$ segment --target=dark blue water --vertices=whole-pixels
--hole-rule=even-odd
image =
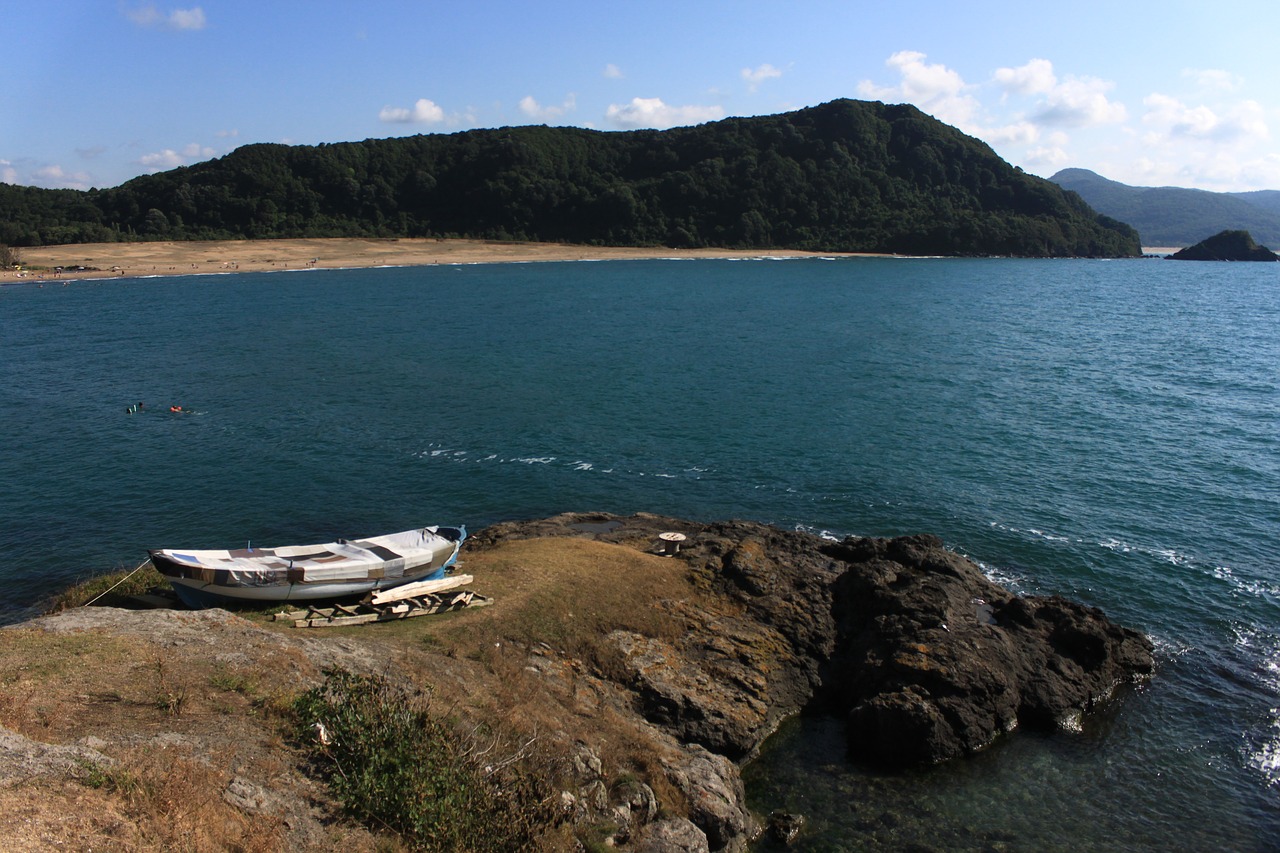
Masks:
[[[924,843],[947,849],[1280,849],[1280,275],[1279,265],[1076,261],[858,259],[790,261],[663,261],[477,266],[194,277],[0,288],[0,618],[19,619],[53,586],[143,560],[146,547],[286,543],[383,532],[429,523],[483,524],[568,510],[648,511],[705,519],[744,517],[836,535],[933,531],[1018,591],[1075,597],[1155,636],[1158,678],[1123,697],[1077,735],[1013,736],[977,758],[928,773],[885,778],[842,763],[837,728],[822,720],[791,724],[750,771],[752,801],[761,812],[786,806],[811,818],[801,849],[898,849]]]

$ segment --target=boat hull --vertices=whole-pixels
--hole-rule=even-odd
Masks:
[[[324,545],[236,551],[203,551],[156,549],[149,552],[154,567],[169,580],[177,596],[188,606],[196,609],[238,604],[249,605],[356,598],[373,591],[393,588],[408,583],[441,578],[456,561],[459,549],[466,536],[465,527],[440,526],[350,542],[342,540]]]

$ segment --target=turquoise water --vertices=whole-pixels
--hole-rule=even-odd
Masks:
[[[934,532],[1015,590],[1080,598],[1156,638],[1158,678],[1124,696],[1078,735],[1016,735],[977,758],[925,774],[873,775],[841,762],[838,727],[813,719],[788,725],[749,773],[752,801],[761,812],[784,806],[810,815],[800,850],[903,849],[917,843],[948,849],[1280,849],[1280,277],[1277,265],[1080,261],[854,259],[787,261],[662,261],[471,266],[192,277],[0,288],[0,541],[1,619],[20,619],[52,586],[143,560],[146,548],[321,541],[439,522],[470,526],[571,510],[648,511],[705,519],[745,517],[832,535]]]

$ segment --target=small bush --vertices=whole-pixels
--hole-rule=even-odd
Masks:
[[[429,714],[425,700],[398,689],[382,678],[331,670],[322,685],[301,695],[293,704],[296,741],[307,749],[314,768],[349,813],[373,829],[390,829],[416,850],[502,851],[534,848],[542,831],[555,823],[554,799],[516,755],[503,762],[488,754],[484,767],[475,759],[476,745],[443,720]]]

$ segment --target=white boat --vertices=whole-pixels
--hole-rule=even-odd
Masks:
[[[417,581],[439,579],[456,560],[460,546],[467,536],[465,527],[434,526],[356,540],[343,539],[319,545],[217,550],[160,549],[148,551],[155,569],[168,578],[179,598],[190,607],[201,608],[234,603],[263,603],[348,598]]]

